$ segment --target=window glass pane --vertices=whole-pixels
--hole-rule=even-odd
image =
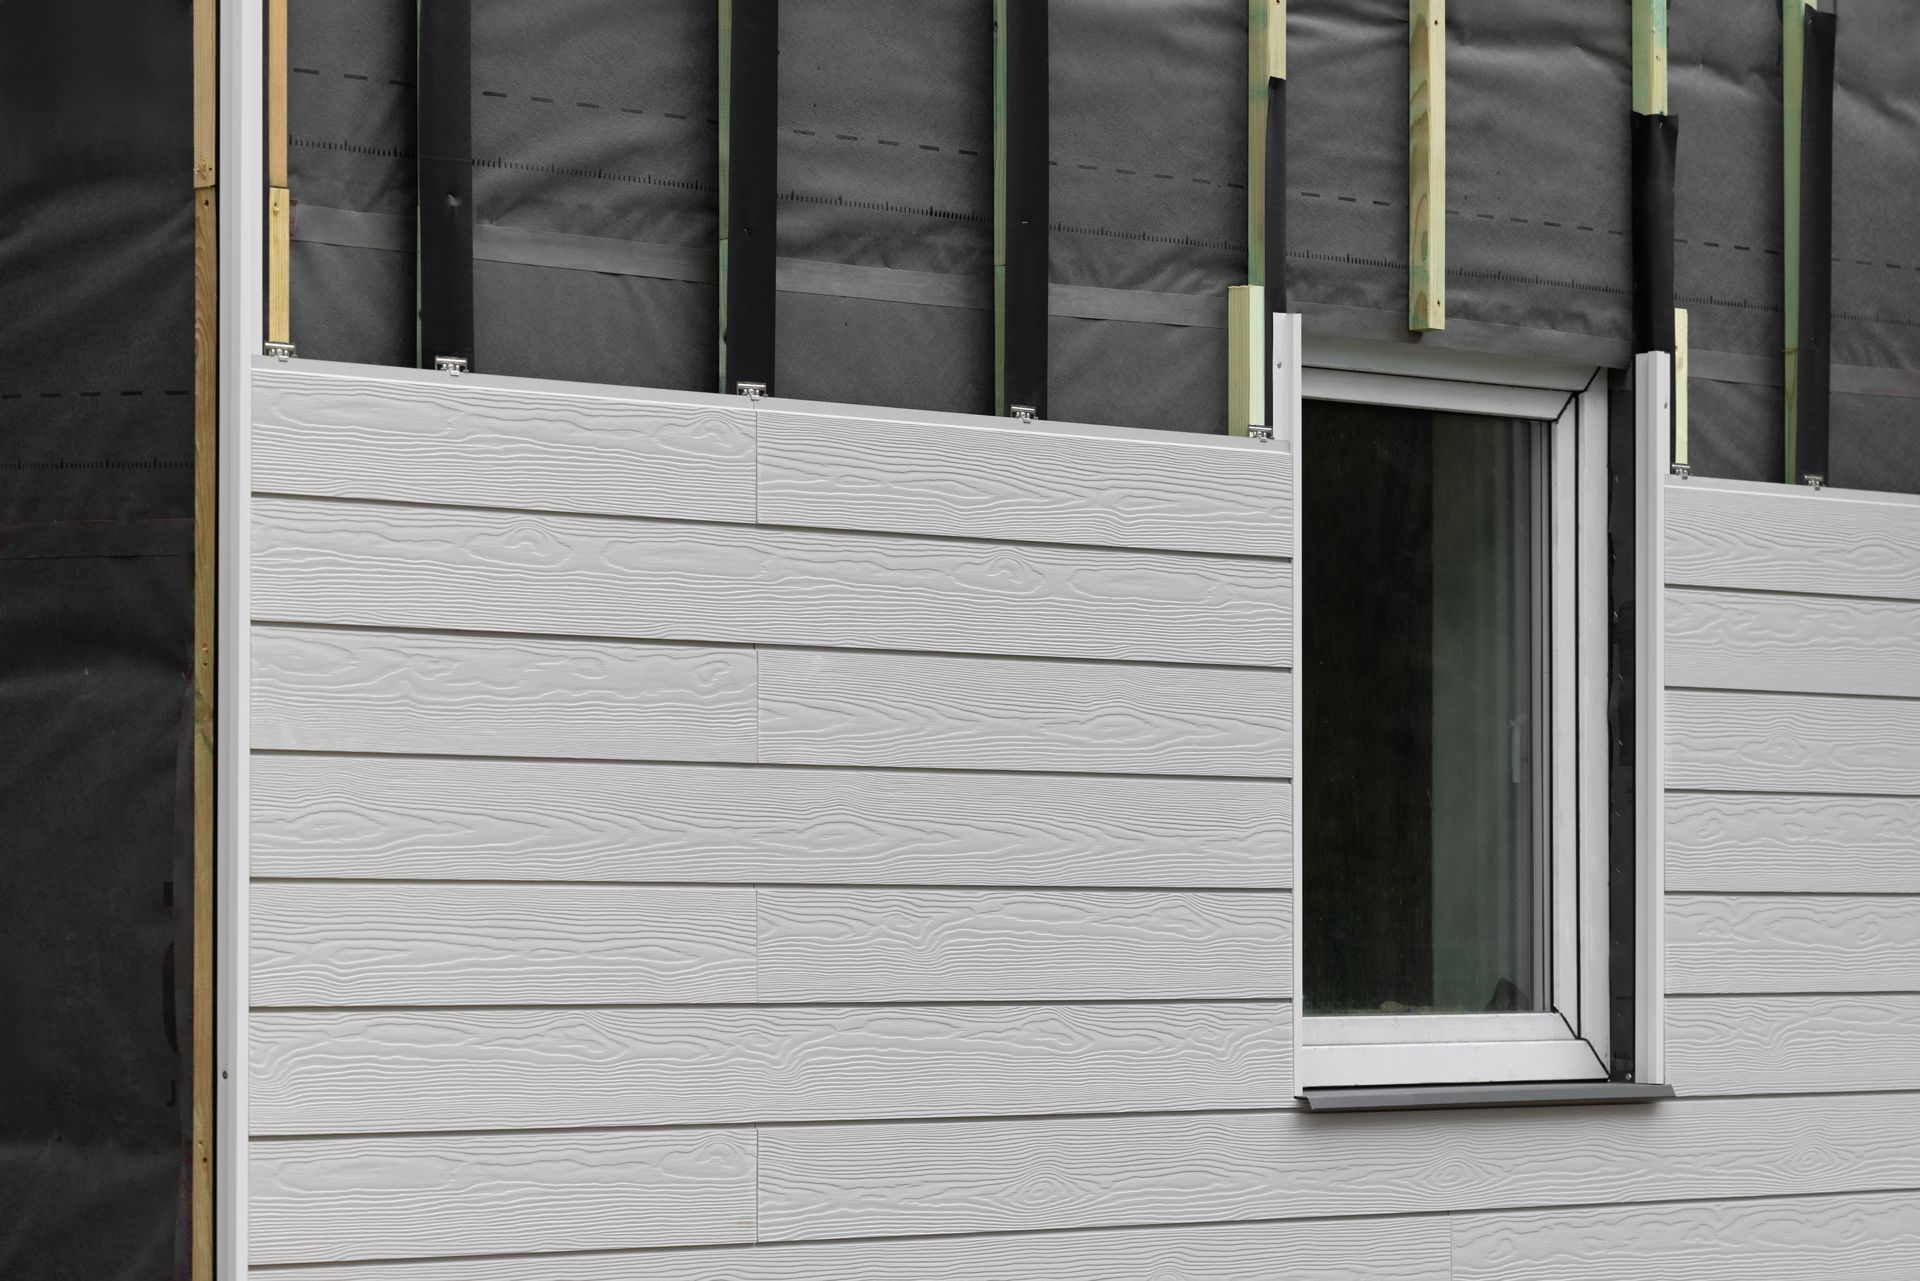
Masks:
[[[1302,924],[1308,1014],[1511,1012],[1548,1009],[1547,698],[1548,539],[1545,423],[1309,401],[1302,428]]]

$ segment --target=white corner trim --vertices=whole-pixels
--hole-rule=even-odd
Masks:
[[[218,358],[219,452],[216,637],[216,923],[214,1221],[215,1271],[222,1281],[243,1281],[247,1274],[248,1227],[247,1156],[249,889],[248,833],[250,449],[252,359],[261,351],[264,290],[264,8],[256,3],[219,6],[218,230],[219,310]]]

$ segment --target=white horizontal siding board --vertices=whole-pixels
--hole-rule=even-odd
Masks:
[[[1920,1182],[1920,1095],[1816,1096],[1786,1108],[1769,1098],[1690,1100],[1654,1105],[1315,1115],[1304,1111],[760,1128],[761,1240],[955,1233],[1333,1215],[1458,1211],[1497,1207],[1869,1190]]]
[[[1292,454],[1268,445],[1228,438],[944,415],[901,415],[851,407],[798,405],[774,401],[761,403],[758,421],[759,517],[763,523],[1275,556],[1287,556],[1291,547]]]
[[[1666,897],[1667,971],[1669,993],[1750,993],[1920,991],[1920,897],[1770,896],[1703,896],[1670,894]]]
[[[753,1000],[754,913],[751,889],[710,887],[380,884],[261,882],[252,887],[251,997],[257,1006],[735,1002]]]
[[[739,398],[694,393],[570,392],[565,385],[397,370],[335,371],[304,365],[255,371],[252,487],[263,492],[604,514],[750,522],[754,519],[754,428],[752,410]]]
[[[1830,490],[1814,492],[1799,486],[1750,486],[1694,482],[1668,486],[1666,581],[1680,585],[1920,600],[1920,502],[1910,497]]]
[[[1285,777],[1289,771],[1292,699],[1289,673],[1269,669],[1213,668],[836,651],[767,649],[760,652],[759,759],[771,762]]]
[[[1920,1193],[1898,1192],[1867,1195],[1674,1203],[1452,1216],[1453,1281],[1648,1281],[1809,1281],[1812,1277],[1851,1281],[1911,1281],[1920,1255]]]
[[[1274,1106],[1290,1103],[1291,1024],[1285,1004],[1211,1004],[512,1010],[260,1011],[250,1020],[253,1133],[278,1134],[707,1124],[1061,1112],[1133,1111]]]
[[[1739,997],[1679,996],[1666,1003],[1666,1061],[1668,1078],[1687,1094],[1810,1093],[1856,1090],[1920,1090],[1920,994],[1843,996],[1824,994],[1812,996]]]
[[[507,880],[775,882],[1285,888],[1290,884],[1291,789],[1285,782],[1219,779],[1074,776],[547,761],[430,760],[268,754],[253,760],[252,866],[261,876]]]
[[[1669,793],[1666,798],[1667,890],[1686,892],[1912,893],[1920,895],[1920,799],[1779,794],[1758,795]]]
[[[753,761],[755,749],[755,654],[751,649],[260,626],[253,631],[251,722],[253,748],[533,756]]]
[[[1827,597],[1670,589],[1665,595],[1666,677],[1668,685],[1806,693],[1920,697],[1920,604]]]
[[[252,604],[256,620],[720,642],[750,642],[1277,666],[1291,661],[1290,568],[1285,562],[1246,558],[581,517],[266,498],[254,502]]]
[[[324,1265],[299,1271],[300,1281],[1308,1281],[1450,1281],[1448,1227],[1442,1217],[1277,1222],[888,1241],[771,1243],[758,1246],[403,1263]]]
[[[250,1260],[255,1265],[347,1259],[378,1259],[751,1241],[755,1222],[754,1136],[749,1131],[679,1131],[649,1133],[352,1137],[253,1141],[249,1158]]]
[[[1209,893],[769,889],[759,892],[759,993],[767,1001],[839,1001],[1283,998],[1290,995],[1290,896],[1271,892]]]
[[[1670,690],[1667,695],[1666,738],[1666,783],[1678,790],[1750,790],[1902,795],[1920,795],[1920,701],[1726,691]]]

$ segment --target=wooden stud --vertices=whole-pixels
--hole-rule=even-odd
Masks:
[[[1673,415],[1674,419],[1671,458],[1674,468],[1688,468],[1688,428],[1690,363],[1689,359],[1688,312],[1677,308],[1674,312]]]
[[[274,343],[290,343],[290,252],[291,233],[290,196],[286,187],[269,188],[269,201],[267,231],[267,284],[268,288],[267,341]]]
[[[1782,0],[1783,142],[1783,365],[1785,453],[1788,483],[1798,482],[1794,474],[1798,448],[1798,411],[1800,394],[1799,337],[1801,265],[1801,141],[1805,48],[1805,11],[1818,7],[1814,0]]]
[[[1409,328],[1416,332],[1444,329],[1446,158],[1445,125],[1445,0],[1410,0],[1410,65]]]
[[[217,173],[218,17],[216,0],[192,0],[192,38],[194,283],[193,288],[193,590],[191,650],[191,925],[189,1030],[188,1261],[190,1281],[214,1281],[215,967],[215,668],[219,447],[218,414],[218,346],[219,342]]]
[[[1633,82],[1633,112],[1644,115],[1668,115],[1668,0],[1633,0],[1632,34]]]
[[[1267,389],[1266,336],[1268,316],[1264,286],[1256,285],[1229,286],[1228,327],[1229,378],[1228,435],[1250,437],[1252,426],[1266,424],[1265,406]]]

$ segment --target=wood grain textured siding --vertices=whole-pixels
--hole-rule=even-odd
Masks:
[[[774,524],[1276,556],[1291,553],[1292,454],[1271,445],[1150,431],[930,415],[923,421],[857,408],[799,407],[763,401],[758,416],[759,519]]]
[[[253,503],[252,604],[256,620],[723,642],[764,642],[1284,667],[1291,659],[1291,569],[1285,562],[1180,553],[1125,551],[514,513],[380,506],[341,501],[262,499]]]
[[[252,887],[251,999],[260,1006],[738,1002],[754,1000],[754,891],[747,888],[530,885],[439,885],[275,882]]]
[[[1912,1281],[1920,1254],[1920,1193],[1900,1192],[1850,1196],[1711,1201],[1452,1216],[1453,1281],[1648,1281],[1809,1281],[1814,1278],[1853,1281]]]
[[[1666,1003],[1666,1060],[1668,1073],[1688,1094],[1809,1093],[1857,1090],[1920,1090],[1920,994],[1856,996],[1677,997]]]
[[[1666,739],[1666,782],[1677,790],[1778,791],[1902,795],[1920,795],[1920,701],[1728,691],[1670,690],[1667,696]]]
[[[755,753],[755,653],[748,649],[261,626],[253,629],[252,740],[254,748],[526,756],[753,761]]]
[[[1668,794],[1666,801],[1666,884],[1669,892],[1786,892],[1831,894],[1920,893],[1920,799],[1797,795]]]
[[[250,1261],[257,1265],[353,1258],[383,1259],[751,1241],[756,1223],[754,1138],[750,1131],[680,1131],[650,1133],[359,1137],[253,1141],[249,1159]]]
[[[1666,573],[1669,584],[1920,601],[1920,500],[1830,490],[1814,495],[1797,486],[1738,487],[1673,483],[1667,490]]]
[[[1110,1112],[1290,1105],[1291,1023],[1284,1003],[1197,1004],[656,1009],[440,1010],[357,1012],[258,1012],[251,1021],[251,1124],[256,1134],[708,1124],[1064,1112]]]
[[[1057,892],[765,889],[759,893],[761,1000],[802,1001],[1031,1000],[1282,998],[1290,997],[1289,895],[1274,893]]]
[[[1920,604],[1822,597],[1676,589],[1666,592],[1666,675],[1669,685],[1825,694],[1920,697]]]
[[[1290,884],[1291,789],[1281,782],[721,766],[259,755],[252,761],[252,866],[260,876],[561,881],[669,881],[1284,888]]]
[[[1815,1096],[1786,1108],[1769,1098],[1689,1100],[1659,1105],[1317,1115],[1299,1111],[1200,1115],[760,1128],[761,1240],[955,1233],[1283,1217],[1475,1210],[1517,1204],[1550,1205],[1874,1190],[1920,1182],[1920,1094]]]
[[[324,1265],[299,1271],[299,1281],[1310,1281],[1450,1281],[1448,1226],[1443,1217],[1272,1222],[981,1237],[821,1243],[804,1242],[701,1249],[375,1264]]]
[[[1701,896],[1669,894],[1666,899],[1667,989],[1675,993],[1836,993],[1882,991],[1920,991],[1920,898],[1820,896]]]
[[[760,652],[760,757],[764,762],[1285,777],[1289,771],[1292,697],[1288,673],[1269,669],[1173,667],[865,652],[767,649]]]
[[[505,385],[485,378],[388,369],[339,372],[302,368],[259,369],[254,377],[253,486],[260,492],[650,517],[752,522],[756,514],[753,411],[741,398],[677,393],[668,399],[608,388],[594,394]]]

